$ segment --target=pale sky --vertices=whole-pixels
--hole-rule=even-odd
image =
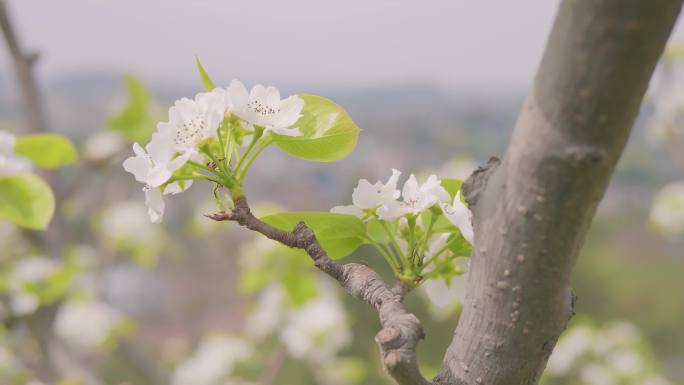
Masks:
[[[24,46],[43,52],[38,72],[44,79],[63,74],[133,72],[148,81],[188,83],[197,79],[193,58],[197,53],[217,82],[226,83],[233,78],[272,84],[310,84],[329,86],[384,85],[402,83],[425,83],[449,88],[468,87],[526,87],[535,71],[558,4],[556,0],[495,1],[491,0],[251,0],[239,1],[217,0],[7,0]],[[0,74],[7,77],[10,65],[4,45],[0,51]]]

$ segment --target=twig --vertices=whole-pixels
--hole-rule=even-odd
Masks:
[[[258,232],[289,247],[304,249],[314,262],[315,266],[336,280],[349,294],[369,304],[377,310],[382,328],[374,339],[379,346],[384,367],[399,385],[427,385],[432,384],[420,374],[416,357],[416,345],[424,336],[423,328],[417,317],[406,310],[401,302],[408,289],[401,283],[390,289],[375,271],[366,265],[355,263],[342,264],[332,260],[318,242],[312,230],[300,221],[291,232],[280,230],[260,220],[253,215],[244,196],[240,196],[233,199],[235,207],[231,212],[224,212],[206,216],[217,221],[234,221],[250,230]]]

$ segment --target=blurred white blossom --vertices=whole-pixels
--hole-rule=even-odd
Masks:
[[[345,309],[335,295],[334,289],[327,284],[320,283],[326,287],[320,290],[321,295],[313,300],[289,312],[280,336],[290,355],[297,358],[301,358],[313,363],[320,363],[331,359],[342,349],[351,343],[352,336],[347,322]]]
[[[662,188],[655,198],[650,213],[650,221],[665,235],[673,238],[678,236],[684,234],[684,181],[677,181],[669,184]]]
[[[83,349],[96,349],[102,346],[106,342],[108,338],[127,318],[121,313],[107,304],[96,301],[68,301],[60,306],[55,322],[55,333],[61,338],[69,343],[73,346]]]
[[[112,204],[103,211],[102,216],[101,223],[103,235],[114,241],[119,241],[123,240],[137,244],[143,244],[147,242],[154,241],[159,235],[156,227],[150,225],[145,206],[135,201],[126,201]]]
[[[255,351],[251,342],[237,337],[225,335],[216,335],[203,338],[193,355],[178,365],[172,375],[172,385],[222,385],[241,382],[231,382],[230,376],[236,363],[247,361]]]
[[[633,325],[623,321],[616,321],[597,328],[589,324],[582,324],[572,327],[562,335],[548,362],[546,371],[541,384],[595,385],[643,385],[648,384],[669,385],[669,382],[659,375],[655,363],[644,348],[644,341],[637,328]]]
[[[43,282],[47,279],[61,267],[61,264],[54,260],[46,257],[38,256],[21,258],[14,266],[8,281],[8,286],[10,297],[10,309],[13,314],[18,315],[24,315],[32,313],[39,307],[40,303],[39,297],[28,289],[31,284],[37,284]]]
[[[124,150],[126,143],[125,139],[119,134],[115,132],[107,130],[102,130],[89,137],[83,145],[82,154],[85,159],[93,161],[101,161],[109,159]]]

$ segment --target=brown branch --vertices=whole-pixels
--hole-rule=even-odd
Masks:
[[[0,0],[0,26],[9,52],[13,60],[22,99],[22,107],[26,124],[26,130],[33,133],[37,132],[46,131],[46,123],[40,98],[37,85],[33,73],[33,66],[39,56],[35,53],[26,53],[22,48],[15,33],[7,8],[5,0]]]
[[[573,312],[574,296],[569,288],[570,276],[590,222],[601,199],[628,137],[650,77],[680,10],[682,0],[595,0],[591,1],[563,0],[534,85],[522,110],[504,161],[496,167],[494,162],[474,174],[463,187],[473,213],[475,245],[467,278],[465,305],[436,383],[479,385],[536,384],[559,336]]]
[[[420,373],[416,357],[416,345],[424,336],[422,326],[419,320],[404,308],[402,300],[408,288],[400,284],[392,288],[388,287],[377,273],[366,265],[355,263],[342,264],[332,260],[318,242],[313,231],[300,221],[291,232],[280,230],[256,218],[251,212],[245,197],[236,197],[234,201],[235,207],[232,212],[208,215],[209,218],[219,221],[234,221],[250,230],[258,232],[289,247],[303,249],[312,259],[316,267],[335,279],[349,294],[369,304],[377,310],[382,328],[374,339],[380,348],[383,364],[387,371],[399,385],[431,385]]]

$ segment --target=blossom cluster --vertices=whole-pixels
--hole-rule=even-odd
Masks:
[[[297,136],[301,135],[300,131],[293,126],[299,118],[305,101],[294,95],[281,100],[279,91],[275,88],[256,85],[249,92],[239,80],[233,80],[227,88],[216,88],[211,91],[197,94],[193,99],[183,98],[175,102],[168,112],[168,121],[158,123],[156,132],[152,136],[151,141],[143,148],[138,142],[133,145],[134,156],[125,160],[123,165],[125,170],[134,175],[136,180],[144,184],[145,199],[151,221],[158,224],[161,220],[165,209],[163,195],[178,194],[189,188],[193,179],[210,179],[211,175],[202,174],[196,169],[188,174],[174,177],[175,173],[188,164],[199,169],[211,173],[213,169],[219,168],[214,162],[225,162],[230,169],[230,158],[236,150],[234,141],[237,137],[265,135],[270,131],[280,135]],[[213,141],[221,147],[218,154],[212,153],[207,144]],[[211,163],[212,167],[205,166]]]
[[[385,184],[380,181],[372,184],[367,179],[361,179],[352,194],[352,205],[332,207],[331,212],[354,215],[367,221],[374,218],[386,221],[393,221],[411,215],[415,216],[438,205],[444,215],[452,224],[458,228],[465,239],[472,244],[474,240],[474,234],[471,222],[471,213],[461,200],[460,190],[451,201],[450,195],[442,185],[440,179],[435,175],[430,175],[423,184],[419,184],[415,176],[411,174],[400,191],[397,186],[401,172],[393,168],[392,174]]]

